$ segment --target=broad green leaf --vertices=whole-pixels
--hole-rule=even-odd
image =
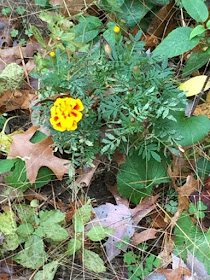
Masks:
[[[153,186],[162,182],[168,182],[169,180],[167,174],[167,159],[161,154],[161,162],[157,162],[156,160],[152,158],[149,161],[147,158],[143,159],[139,156],[137,152],[134,152],[133,155],[127,157],[126,162],[120,166],[120,169],[117,176],[117,184],[119,193],[123,196],[127,198],[136,204],[138,204],[141,198],[145,197],[151,194]]]
[[[44,250],[44,245],[43,240],[39,237],[35,235],[32,235],[30,239],[25,243],[24,249],[14,256],[14,260],[18,263],[27,268],[36,269],[44,265],[45,261],[47,260],[48,256]]]
[[[202,181],[210,174],[210,161],[206,158],[201,158],[197,161],[196,166],[196,170],[198,175]]]
[[[22,223],[28,223],[32,224],[35,220],[35,215],[36,217],[35,210],[33,208],[28,205],[21,203],[23,204],[17,204],[13,205],[13,209],[16,211],[17,211],[19,219],[20,219]]]
[[[36,273],[33,279],[34,280],[53,280],[59,264],[57,261],[53,261],[43,266],[43,270],[40,271]]]
[[[6,235],[10,234],[14,234],[15,233],[17,228],[16,223],[15,217],[13,213],[14,212],[9,211],[6,211],[2,214],[0,214],[0,231]]]
[[[10,171],[14,165],[17,160],[18,159],[1,159],[0,162],[0,173],[2,173]]]
[[[80,240],[76,239],[72,239],[68,242],[67,246],[68,248],[67,247],[67,252],[68,256],[73,255],[82,247],[82,244]]]
[[[30,236],[34,231],[34,230],[33,226],[29,223],[25,223],[21,224],[19,227],[18,225],[17,231],[18,235],[25,238],[26,237]]]
[[[200,0],[182,0],[182,3],[188,14],[194,19],[198,22],[205,22],[207,20],[208,16],[208,9],[204,2]]]
[[[207,29],[210,29],[210,20],[208,20],[206,24]]]
[[[187,250],[189,250],[199,261],[203,263],[208,273],[210,274],[210,265],[209,267],[210,259],[210,252],[209,248],[210,244],[210,229],[205,233],[199,228],[195,226],[191,219],[188,215],[187,212],[184,211],[178,221],[176,225],[174,233],[175,239],[175,252],[178,256],[186,259],[187,255]]]
[[[115,9],[119,9],[124,3],[125,0],[107,0],[108,4],[113,8]]]
[[[12,251],[16,249],[17,249],[17,248],[20,244],[18,236],[15,232],[14,234],[12,234],[6,235],[6,237],[3,243],[3,248],[7,251]]]
[[[92,207],[90,203],[91,202],[90,200],[88,201],[76,211],[73,217],[73,224],[79,223],[83,225],[83,226],[90,220],[92,211]]]
[[[190,34],[190,40],[199,35],[203,34],[206,30],[204,26],[202,25],[197,25],[192,31]]]
[[[200,39],[196,37],[191,40],[190,39],[190,35],[192,31],[192,28],[188,27],[179,27],[177,28],[171,32],[169,34],[156,48],[152,53],[153,58],[159,56],[159,60],[161,60],[165,57],[170,58],[184,53],[194,48],[199,43]]]
[[[205,138],[208,133],[210,129],[210,120],[205,116],[199,116],[185,117],[184,113],[183,112],[179,112],[174,115],[174,116],[177,121],[177,122],[169,120],[161,121],[160,119],[160,125],[170,132],[173,131],[175,132],[171,135],[175,140],[177,144],[177,145],[186,146],[195,144],[202,140],[204,138]]]
[[[207,63],[210,58],[210,54],[206,51],[199,51],[191,54],[183,70],[182,77],[183,77],[187,76],[191,74],[200,68]]]
[[[30,140],[31,143],[38,143],[46,139],[48,136],[44,133],[38,130],[34,133],[34,134]]]
[[[121,18],[130,28],[136,26],[137,23],[153,8],[155,4],[151,3],[152,2],[147,2],[146,6],[145,3],[141,1],[137,0],[129,1],[131,0],[125,0],[123,5],[121,7],[122,13],[121,10],[119,14]]]
[[[64,213],[59,210],[49,210],[51,211],[45,210],[47,211],[42,210],[41,212],[40,210],[39,216],[40,214],[41,223],[47,222],[52,223],[57,223],[64,222],[65,220],[65,213]]]
[[[99,28],[102,24],[98,17],[90,16],[86,17],[80,17],[79,20],[79,24],[75,25],[71,30],[75,32],[76,34],[75,42],[76,41],[84,43],[87,43],[94,39],[98,34],[99,32]]]
[[[108,237],[114,233],[115,229],[107,228],[109,227],[99,226],[93,226],[88,232],[88,234],[87,234],[89,238],[93,241],[100,241],[105,238]]]
[[[184,82],[185,83],[180,84],[179,89],[185,91],[186,91],[186,96],[188,97],[196,95],[200,93],[207,78],[207,76],[205,75],[202,75],[198,76],[191,78]],[[204,91],[208,90],[210,87],[210,81],[209,79],[204,89]]]
[[[83,259],[84,263],[84,266],[88,269],[96,273],[101,273],[106,271],[103,260],[99,257],[99,255],[90,250],[84,249]]]
[[[65,240],[68,236],[68,234],[67,230],[59,225],[60,224],[48,222],[45,222],[40,224],[40,227],[42,227],[42,229],[45,235],[45,237],[54,241],[61,241]]]

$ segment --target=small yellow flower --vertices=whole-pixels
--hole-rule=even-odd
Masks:
[[[76,130],[77,128],[77,123],[82,119],[82,115],[81,111],[83,111],[84,107],[80,99],[76,99],[69,97],[65,97],[67,98],[57,98],[53,106],[50,111],[51,113],[50,123],[51,123],[54,129],[62,132],[67,130],[69,131]]]
[[[56,55],[54,51],[51,51],[49,55],[51,56],[49,57],[55,57]]]
[[[115,26],[113,29],[113,30],[115,33],[119,33],[121,29],[120,28],[119,26]]]

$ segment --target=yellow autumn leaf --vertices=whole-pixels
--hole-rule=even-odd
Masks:
[[[179,89],[185,91],[186,91],[186,96],[188,97],[193,96],[199,94],[202,89],[203,86],[206,80],[207,76],[205,75],[201,75],[199,76],[198,76],[191,78],[183,83],[180,84]],[[208,90],[210,87],[210,80],[209,80],[205,87],[204,91]]]

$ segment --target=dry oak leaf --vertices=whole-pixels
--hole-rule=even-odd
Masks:
[[[191,274],[191,272],[187,269],[180,266],[178,268],[174,269],[167,269],[161,268],[157,269],[157,272],[162,273],[166,278],[166,280],[172,280],[172,279],[176,280],[180,280],[184,279],[181,277],[184,275],[190,276]]]
[[[35,182],[39,169],[43,166],[49,167],[60,181],[64,174],[68,173],[70,161],[59,158],[53,155],[53,150],[51,146],[53,142],[50,136],[44,140],[38,143],[34,144],[29,141],[37,130],[38,127],[32,126],[24,133],[12,136],[13,140],[10,151],[7,158],[11,159],[19,157],[25,160],[26,167],[27,177],[31,184]]]

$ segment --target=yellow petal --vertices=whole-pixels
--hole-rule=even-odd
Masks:
[[[186,91],[186,96],[188,97],[193,96],[199,94],[202,89],[203,86],[207,77],[206,75],[201,75],[199,76],[198,76],[191,78],[180,85],[179,88],[181,90]],[[209,80],[205,87],[204,91],[208,90],[210,87],[210,80]]]

